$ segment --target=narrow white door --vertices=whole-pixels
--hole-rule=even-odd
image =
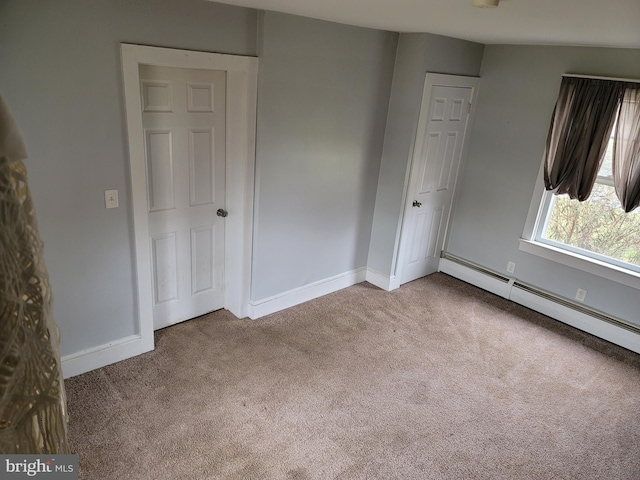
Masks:
[[[223,291],[225,188],[225,117],[226,73],[221,71],[182,69],[142,65],[140,69],[142,108],[147,176],[153,304],[154,329],[159,329],[222,308],[224,300]]]
[[[466,80],[475,85],[478,79],[464,77],[434,76],[446,81],[439,83],[427,74],[419,119],[402,230],[401,245],[401,272],[400,283],[405,283],[435,272],[438,267],[440,253],[443,247],[453,199],[454,189],[466,134],[475,87],[464,85]]]

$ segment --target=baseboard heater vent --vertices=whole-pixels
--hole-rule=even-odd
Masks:
[[[509,292],[514,288],[516,288],[581,313],[634,333],[640,335],[640,327],[611,316],[597,310],[552,294],[548,292],[507,277],[469,261],[443,251],[440,257],[505,283],[513,282],[510,286]],[[510,292],[505,298],[511,299]]]
[[[443,251],[442,252],[440,257],[461,265],[493,278],[504,283],[507,283],[511,280],[505,276],[476,264],[463,259]]]
[[[633,325],[594,309],[568,300],[532,286],[516,281],[515,281],[512,288],[518,288],[525,291],[582,313],[635,333],[640,335],[640,327]]]

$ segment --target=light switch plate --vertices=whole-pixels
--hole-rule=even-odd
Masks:
[[[119,206],[118,199],[118,190],[105,190],[104,195],[105,193],[105,206],[107,209],[112,208],[116,208]]]

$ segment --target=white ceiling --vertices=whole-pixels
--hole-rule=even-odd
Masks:
[[[277,11],[348,24],[402,32],[427,32],[489,44],[541,44],[598,46],[640,48],[640,0],[501,0],[498,8],[476,8],[471,6],[471,0],[214,0],[220,3]]]

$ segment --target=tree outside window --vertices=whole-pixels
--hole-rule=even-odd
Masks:
[[[566,195],[553,196],[546,222],[540,227],[539,240],[548,243],[558,243],[576,252],[602,260],[635,270],[640,270],[640,209],[636,208],[633,212],[625,213],[621,207],[613,186],[612,167],[612,157],[613,141],[610,141],[591,194],[588,200],[581,202],[571,199]]]

